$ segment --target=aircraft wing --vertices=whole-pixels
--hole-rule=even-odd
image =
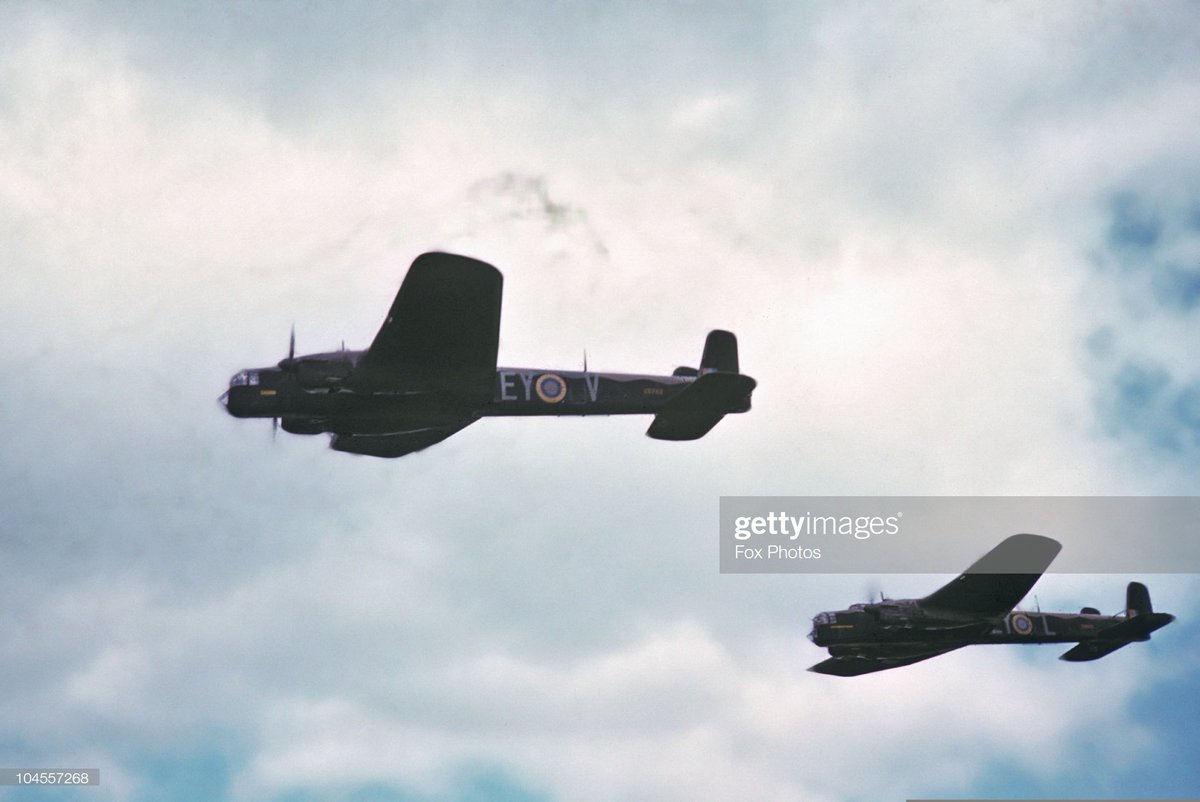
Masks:
[[[462,422],[433,427],[424,427],[402,432],[383,434],[335,434],[332,438],[330,447],[338,451],[384,458],[397,458],[426,448],[444,440],[477,420],[473,417]]]
[[[1051,538],[1030,534],[1017,534],[1007,538],[978,560],[952,581],[920,601],[921,607],[946,614],[997,620],[1012,610],[1027,594],[1061,549],[1061,544]]]
[[[966,644],[940,645],[928,645],[908,646],[888,645],[864,646],[850,654],[831,657],[807,669],[813,672],[843,677],[856,676],[909,665],[956,650]]]
[[[378,391],[439,388],[451,383],[464,391],[491,396],[497,357],[503,277],[491,264],[463,256],[444,253],[425,253],[413,262],[375,339],[359,361],[352,379]]]

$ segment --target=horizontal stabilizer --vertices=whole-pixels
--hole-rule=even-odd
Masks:
[[[1090,640],[1081,642],[1060,656],[1061,660],[1073,662],[1078,662],[1095,660],[1105,656],[1129,644],[1130,640],[1117,641],[1103,640]]]
[[[677,441],[698,439],[708,432],[729,412],[740,411],[748,406],[749,396],[756,385],[755,380],[745,375],[729,373],[708,373],[701,376],[666,405],[655,417],[647,432],[648,436],[655,439]]]
[[[1132,642],[1149,640],[1152,632],[1174,621],[1174,616],[1166,613],[1145,612],[1130,616],[1119,623],[1101,630],[1095,638],[1083,641],[1062,655],[1060,659],[1073,662],[1086,661],[1098,659]]]

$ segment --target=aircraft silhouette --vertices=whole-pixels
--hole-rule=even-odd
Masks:
[[[287,355],[277,366],[243,370],[233,376],[221,400],[230,415],[241,418],[270,418],[290,434],[330,433],[334,450],[386,458],[399,457],[438,443],[484,416],[654,414],[647,435],[660,440],[692,440],[703,436],[727,414],[748,411],[755,380],[739,372],[736,336],[717,329],[708,334],[699,368],[679,367],[670,377],[584,371],[497,368],[497,360],[503,277],[494,266],[472,258],[446,253],[425,253],[413,263],[377,336],[366,351],[337,351],[296,357],[294,330]]]
[[[972,644],[1023,643],[1078,643],[1059,658],[1072,662],[1096,660],[1132,642],[1149,640],[1151,633],[1175,620],[1171,614],[1154,612],[1147,587],[1139,582],[1128,583],[1125,613],[1118,615],[1103,615],[1094,607],[1085,607],[1078,613],[1050,613],[1013,611],[1062,548],[1054,539],[1030,534],[1017,534],[1005,539],[950,583],[922,599],[884,600],[878,603],[854,604],[848,610],[818,613],[808,638],[819,647],[827,647],[831,657],[809,668],[813,672],[842,676],[853,676],[909,665]]]

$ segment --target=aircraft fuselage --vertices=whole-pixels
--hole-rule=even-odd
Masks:
[[[372,344],[366,349],[295,356],[294,331],[286,358],[273,367],[245,370],[235,375],[220,400],[235,418],[273,418],[287,432],[301,434],[331,433],[330,447],[337,451],[383,458],[401,457],[443,441],[483,417],[654,414],[646,436],[657,440],[684,441],[702,438],[729,413],[748,411],[755,380],[740,373],[736,335],[720,328],[708,331],[699,368],[680,367],[668,376],[497,367],[503,276],[493,265],[465,256],[431,251],[415,258]]]
[[[280,418],[287,430],[305,433],[334,432],[343,430],[370,431],[372,421],[378,422],[378,431],[389,431],[400,418],[408,425],[424,421],[434,424],[448,417],[473,414],[479,417],[648,414],[658,411],[697,379],[693,375],[667,376],[501,367],[495,370],[490,396],[440,386],[394,392],[354,386],[350,376],[361,352],[300,357],[287,367],[268,367],[242,371],[234,376],[222,400],[231,415],[242,418]],[[744,405],[730,412],[741,412],[749,408],[749,398]]]
[[[814,619],[814,625],[809,637],[817,646],[829,648],[831,654],[847,653],[866,645],[891,644],[943,644],[1076,643],[1100,637],[1105,630],[1130,620],[1128,616],[1117,616],[1086,612],[1077,613],[1012,611],[995,623],[968,619],[924,609],[914,601],[902,600],[877,604],[855,605],[853,609],[819,614]],[[1136,640],[1148,640],[1150,633],[1173,620],[1169,614],[1149,612],[1137,615],[1145,630]]]
[[[1124,615],[1103,615],[1095,607],[1083,607],[1079,613],[1017,611],[1016,605],[1027,594],[1061,549],[1059,541],[1035,534],[1021,533],[1009,536],[948,583],[923,598],[855,604],[845,610],[816,614],[809,637],[816,645],[828,649],[830,657],[808,668],[815,673],[849,677],[911,665],[969,645],[1023,643],[1076,643],[1058,658],[1068,662],[1086,662],[1099,659],[1133,642],[1149,640],[1151,633],[1174,621],[1173,615],[1155,612],[1146,586],[1134,580],[1127,584]]]

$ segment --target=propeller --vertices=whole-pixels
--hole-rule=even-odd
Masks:
[[[279,365],[285,370],[295,375],[296,371],[295,358],[295,325],[293,321],[290,332],[288,351],[288,357]],[[272,442],[276,442],[277,433],[279,426],[279,417],[272,417]]]
[[[289,340],[288,352],[287,357],[278,363],[278,367],[293,374],[296,372],[295,355],[295,324],[293,323],[291,329]]]

